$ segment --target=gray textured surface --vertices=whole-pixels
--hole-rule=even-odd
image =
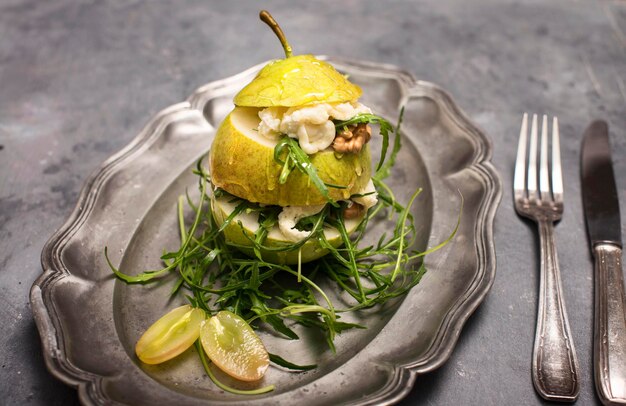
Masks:
[[[452,358],[441,369],[419,379],[413,392],[402,404],[538,404],[529,373],[536,310],[538,253],[534,226],[515,217],[510,190],[517,135],[522,111],[545,112],[560,116],[567,211],[556,232],[566,301],[583,374],[579,404],[596,404],[591,373],[592,271],[581,207],[579,173],[579,143],[585,126],[593,118],[606,118],[610,123],[616,173],[622,213],[626,211],[626,2],[523,1],[445,1],[433,2],[396,1],[386,2],[363,1],[294,3],[286,1],[265,2],[285,30],[296,50],[392,63],[447,89],[470,117],[490,135],[495,145],[494,161],[505,183],[504,196],[495,224],[499,272],[490,295],[466,325]],[[0,337],[0,398],[7,404],[77,404],[75,392],[50,376],[45,370],[37,334],[28,305],[28,288],[41,270],[38,256],[45,241],[64,221],[75,202],[83,181],[104,159],[128,143],[155,112],[184,98],[201,84],[230,75],[266,59],[279,56],[281,51],[270,32],[255,20],[259,5],[252,2],[85,2],[65,0],[50,2],[0,0],[0,235],[0,318],[5,332]]]

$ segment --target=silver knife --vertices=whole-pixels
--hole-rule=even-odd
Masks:
[[[594,121],[585,132],[582,145],[582,191],[585,215],[592,252],[595,259],[595,312],[594,335],[594,370],[596,389],[603,404],[626,404],[626,304],[622,268],[622,252],[621,227],[618,198],[612,166],[607,123],[603,121]]]

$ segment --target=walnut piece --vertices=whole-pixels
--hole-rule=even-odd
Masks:
[[[343,215],[344,219],[352,219],[360,217],[363,214],[365,207],[357,203],[353,202],[352,204],[344,209],[344,213]]]
[[[371,138],[371,127],[365,123],[350,126],[338,132],[337,133],[333,142],[333,147],[336,152],[343,153],[349,152],[350,153],[358,153]]]

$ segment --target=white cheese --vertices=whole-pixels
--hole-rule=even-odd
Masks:
[[[372,180],[370,179],[367,185],[360,191],[357,194],[366,196],[352,197],[351,200],[363,206],[366,210],[374,206],[378,201],[377,197],[377,193]]]
[[[319,213],[323,209],[325,205],[321,205],[305,206],[290,206],[284,207],[280,214],[278,216],[278,225],[281,232],[286,240],[294,242],[300,241],[309,236],[310,232],[306,231],[301,231],[295,228],[296,224],[302,219],[306,217]]]
[[[280,130],[281,118],[287,108],[275,107],[271,107],[259,111],[258,115],[261,120],[258,129],[258,133],[262,136],[273,141],[277,140],[280,136]]]
[[[283,107],[270,107],[259,111],[260,123],[258,129],[260,135],[273,140],[283,134],[293,138],[298,139],[300,146],[304,152],[310,155],[327,148],[331,145],[335,137],[335,127],[332,120],[347,120],[359,114],[368,114],[372,111],[362,104],[358,103],[339,103],[331,104],[325,103],[307,106],[287,108]]]

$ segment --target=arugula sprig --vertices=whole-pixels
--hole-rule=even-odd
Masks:
[[[279,183],[283,184],[287,182],[288,177],[295,167],[301,172],[306,174],[314,185],[328,202],[337,208],[338,204],[330,196],[328,187],[341,189],[345,189],[345,186],[328,184],[324,183],[318,174],[316,169],[311,162],[307,154],[301,148],[298,142],[292,138],[285,136],[280,139],[274,149],[274,160],[282,166],[281,173],[279,177]]]
[[[385,163],[385,158],[387,151],[389,141],[387,136],[387,145],[385,145],[385,136],[383,133],[383,125],[381,125],[381,134],[383,134],[383,149],[381,152],[381,158],[377,166],[376,172],[373,177],[376,180],[382,180],[386,178],[391,174],[391,170],[396,160],[398,154],[402,146],[400,132],[405,110],[404,105],[401,109],[395,129],[393,129],[394,137],[392,150],[389,158]],[[385,126],[387,134],[388,136],[389,131],[388,127]]]

